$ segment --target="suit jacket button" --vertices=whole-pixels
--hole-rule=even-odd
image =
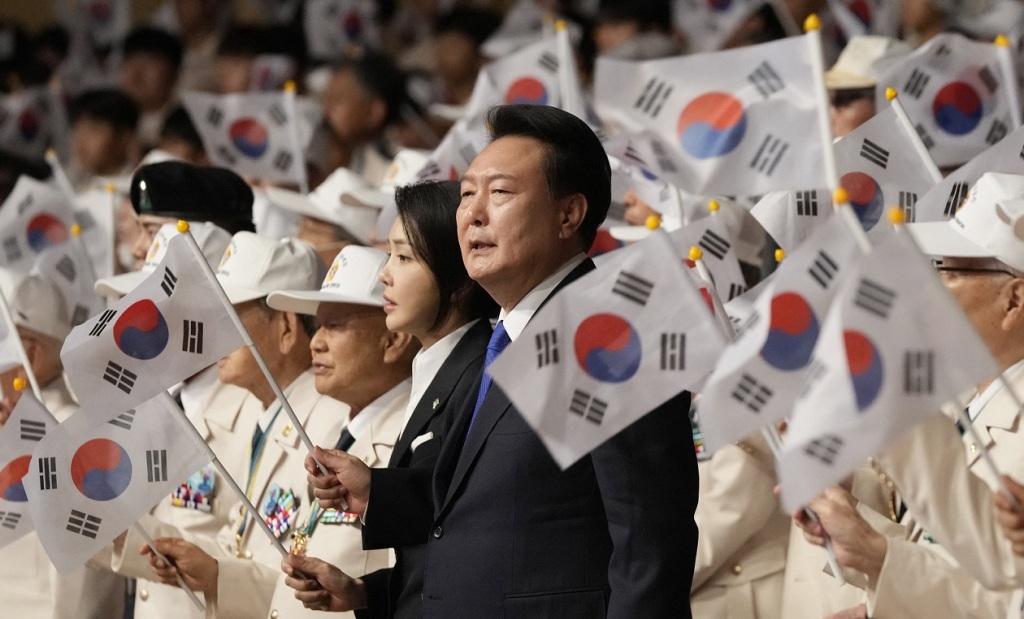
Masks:
[[[740,564],[736,564],[732,566],[731,570],[734,575],[740,575],[742,571],[742,567]]]
[[[270,619],[278,619],[279,615],[279,614],[278,610],[274,609],[270,614]]]
[[[143,589],[142,588],[139,592],[138,596],[140,600],[144,602],[148,600],[149,594],[147,590]]]
[[[432,534],[435,539],[440,539],[443,535],[443,530],[441,526],[437,526],[433,529]]]

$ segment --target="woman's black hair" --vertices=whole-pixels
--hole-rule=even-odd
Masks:
[[[440,326],[458,309],[469,319],[488,318],[496,314],[497,304],[480,285],[470,278],[464,265],[457,236],[456,214],[460,201],[460,184],[455,181],[430,181],[396,188],[395,199],[398,213],[412,250],[431,272],[438,286],[440,301],[437,314],[431,328],[435,329]]]

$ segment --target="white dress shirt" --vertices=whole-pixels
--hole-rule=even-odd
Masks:
[[[571,271],[581,264],[586,258],[585,254],[581,253],[576,255],[563,264],[560,268],[534,288],[509,311],[502,309],[499,315],[499,322],[503,322],[506,331],[511,341],[515,341],[525,328],[529,321],[543,302]]]

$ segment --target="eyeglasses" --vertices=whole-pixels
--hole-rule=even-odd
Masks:
[[[957,272],[964,273],[972,273],[976,274],[993,273],[1005,274],[1015,278],[1021,277],[1019,275],[1008,270],[996,268],[970,267],[955,267],[936,264],[934,266],[935,270],[941,274],[946,272],[953,273]]]
[[[829,92],[830,103],[832,107],[839,109],[843,108],[863,99],[870,100],[874,100],[874,87],[867,88],[847,89],[840,89]]]

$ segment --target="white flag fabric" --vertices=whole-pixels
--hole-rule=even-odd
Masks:
[[[771,281],[759,295],[736,338],[724,352],[702,391],[698,406],[706,447],[711,453],[721,447],[742,439],[765,426],[782,420],[789,414],[811,364],[812,354],[831,301],[859,253],[852,235],[840,217],[832,217],[808,239],[800,249],[780,264]]]
[[[489,64],[483,68],[466,109],[465,118],[472,123],[479,124],[490,107],[502,104],[527,104],[561,106],[559,79],[559,61],[556,37],[547,36]]]
[[[128,33],[132,24],[132,6],[130,0],[90,0],[86,2],[69,2],[65,0],[51,0],[50,4],[54,15],[74,36],[80,32],[88,37],[88,41],[96,48],[108,48],[118,45]]]
[[[951,219],[966,198],[969,190],[984,173],[991,172],[1014,174],[1024,174],[1024,127],[1017,129],[995,144],[949,174],[918,200],[913,219],[906,220],[917,222],[940,221]]]
[[[751,210],[751,214],[782,249],[788,252],[793,252],[822,225],[832,217],[832,206],[831,191],[824,187],[813,189],[769,192],[760,199]]]
[[[998,368],[988,349],[906,232],[890,235],[848,273],[826,318],[806,383],[794,409],[786,436],[785,448],[778,464],[784,506],[789,512],[808,502],[826,487],[848,474],[906,429],[938,413],[940,406],[954,399],[958,393],[998,374]]]
[[[236,172],[271,182],[303,183],[305,179],[304,151],[312,136],[314,126],[319,117],[316,106],[306,99],[296,99],[293,106],[288,100],[294,94],[285,92],[218,95],[187,91],[183,96],[183,102],[201,137],[212,164],[230,168]]]
[[[121,413],[111,413],[115,408],[103,405],[91,409],[83,408],[48,433],[36,446],[32,454],[31,481],[25,485],[36,530],[50,560],[61,574],[75,570],[172,491],[180,481],[210,462],[207,453],[197,437],[179,425],[184,422],[183,413],[170,409],[174,402],[160,396]]]
[[[32,270],[57,286],[61,292],[61,296],[66,306],[67,316],[71,317],[71,325],[76,326],[85,322],[88,318],[105,310],[105,304],[94,289],[96,278],[90,259],[82,239],[73,237],[68,242],[47,249],[41,254]]]
[[[656,232],[646,239],[610,254],[599,268],[566,287],[542,307],[523,332],[489,368],[489,372],[545,444],[556,463],[565,468],[673,396],[697,383],[709,373],[725,339],[664,232]]]
[[[730,0],[726,1],[690,0],[673,0],[672,6],[673,20],[677,28],[684,32],[689,49],[694,53],[719,51],[740,26],[763,6],[769,4],[768,0]]]
[[[49,411],[31,393],[23,393],[5,425],[0,428],[0,549],[33,530],[32,516],[29,507],[26,486],[36,482],[31,460],[34,447],[59,424]]]
[[[105,188],[92,187],[77,195],[75,201],[77,207],[74,214],[76,222],[81,226],[83,242],[86,248],[96,278],[107,278],[114,276],[115,250],[113,240],[115,236],[115,212],[120,201],[124,199],[119,193],[109,191]]]
[[[320,60],[332,60],[347,56],[355,46],[377,50],[380,46],[380,33],[376,23],[376,3],[371,0],[307,0],[305,5],[304,28],[308,52],[312,58]]]
[[[759,195],[772,190],[813,186],[824,182],[826,175],[823,153],[831,144],[831,137],[822,133],[820,119],[825,102],[815,95],[824,77],[817,72],[813,57],[817,32],[741,49],[642,62],[630,62],[598,57],[594,90],[599,112],[624,122],[628,129],[648,128],[665,142],[678,170],[673,177],[665,178],[692,193],[734,195],[739,187],[747,195]]]
[[[712,281],[723,304],[746,292],[745,282],[733,242],[722,216],[717,213],[713,213],[668,233],[681,259],[691,267],[695,264],[688,259],[690,249],[695,246],[699,247],[703,253],[702,260],[710,273]]]
[[[63,113],[58,100],[46,87],[39,86],[25,89],[15,93],[0,96],[0,150],[5,150],[30,159],[42,159],[47,149],[57,145],[64,124]]]
[[[451,128],[416,175],[417,181],[432,180],[459,180],[475,157],[489,142],[488,134],[484,129],[471,127],[466,121],[460,120]]]
[[[73,209],[69,198],[62,192],[45,183],[23,175],[18,180],[13,190],[0,208],[0,268],[18,274],[27,274],[40,254],[47,248],[63,244],[70,238],[70,228],[74,222]]]
[[[1016,129],[1013,119],[1010,91],[1018,88],[1003,72],[1000,60],[1000,48],[993,44],[972,41],[958,34],[944,33],[935,37],[878,75],[876,101],[880,110],[885,103],[885,87],[896,88],[909,117],[938,167],[946,167],[963,164]]]
[[[165,257],[146,279],[113,306],[73,329],[62,347],[61,357],[71,385],[83,406],[102,406],[107,409],[124,410],[136,405],[210,365],[243,345],[242,339],[221,302],[216,289],[217,284],[206,276],[183,235],[179,234],[170,240]]]

